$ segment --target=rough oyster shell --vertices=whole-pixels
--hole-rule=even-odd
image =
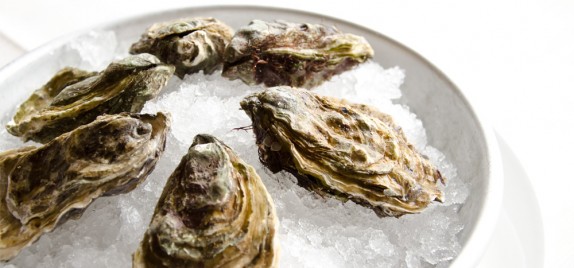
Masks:
[[[142,182],[153,169],[165,146],[166,134],[169,128],[169,118],[161,113],[154,115],[123,114],[101,116],[91,123],[64,134],[40,148],[30,147],[0,153],[0,260],[7,260],[18,254],[21,249],[31,244],[44,233],[50,231],[71,217],[79,217],[92,200],[101,196],[129,192]]]
[[[60,71],[45,85],[36,91],[23,103],[19,107],[12,121],[8,123],[7,130],[12,134],[20,137],[25,141],[30,140],[45,143],[62,134],[92,121],[98,116],[104,114],[115,114],[123,112],[139,112],[143,107],[146,101],[155,97],[173,74],[175,67],[163,64],[154,56],[149,54],[139,54],[111,63],[102,73],[92,73],[73,68],[65,68]]]
[[[217,19],[211,18],[187,18],[154,24],[143,34],[140,40],[132,45],[130,49],[130,53],[150,53],[155,55],[163,61],[176,66],[176,75],[181,78],[186,74],[196,73],[203,70],[206,73],[213,73],[223,62],[222,57],[224,50],[233,36],[233,29]]]
[[[344,200],[349,199],[365,206],[373,208],[379,216],[400,216],[407,213],[418,213],[434,200],[442,201],[442,193],[437,187],[437,183],[443,179],[439,171],[434,167],[408,143],[401,129],[394,124],[391,117],[365,105],[349,103],[344,100],[320,96],[307,90],[287,87],[274,87],[247,97],[241,102],[241,108],[251,117],[261,160],[273,173],[284,169],[296,176],[300,185],[323,196],[334,196]]]
[[[275,234],[276,216],[273,203],[263,184],[253,168],[245,163],[228,147],[214,137],[207,135],[197,135],[188,152],[168,180],[156,207],[149,228],[133,258],[133,267],[277,267],[278,248],[274,241]]]
[[[327,27],[319,24],[295,23],[282,21],[270,22],[254,20],[247,26],[242,28],[236,33],[225,51],[224,58],[223,76],[233,79],[240,79],[249,84],[258,84],[263,83],[267,86],[274,86],[285,85],[298,87],[311,88],[320,84],[334,75],[341,73],[372,57],[374,53],[371,47],[363,37],[343,33],[334,27]]]

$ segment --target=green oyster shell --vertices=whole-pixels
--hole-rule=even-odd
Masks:
[[[155,97],[173,74],[174,67],[163,64],[154,56],[149,54],[139,54],[111,63],[105,70],[99,73],[92,73],[73,68],[65,68],[60,71],[45,85],[36,91],[23,103],[19,107],[12,121],[7,124],[8,133],[21,137],[24,141],[33,140],[41,143],[45,143],[62,134],[92,121],[98,116],[104,114],[115,114],[123,112],[139,112],[143,107],[146,101]]]
[[[138,249],[133,256],[133,267],[277,267],[278,247],[275,243],[276,214],[272,200],[254,169],[242,161],[231,149],[214,137],[207,135],[197,135],[187,154],[182,159],[179,165],[168,180],[156,207],[149,227]]]
[[[418,213],[435,200],[442,201],[443,195],[436,184],[444,180],[439,171],[407,141],[401,129],[394,124],[391,117],[365,105],[349,103],[344,100],[320,96],[307,90],[287,87],[274,87],[247,97],[240,103],[242,108],[252,120],[259,148],[260,159],[273,173],[284,169],[296,176],[300,185],[323,196],[330,196],[345,200],[350,200],[373,209],[380,216],[399,216],[409,213]]]
[[[259,20],[254,20],[247,26],[242,28],[236,33],[225,51],[224,58],[223,76],[233,79],[240,79],[250,85],[262,83],[269,87],[282,85],[309,88],[319,85],[333,76],[348,70],[372,57],[374,53],[372,48],[364,38],[355,35],[343,33],[334,27],[329,27],[317,24],[301,23],[294,23],[283,21],[267,22]]]
[[[151,173],[164,149],[166,135],[169,129],[169,118],[161,113],[154,115],[123,114],[101,116],[91,123],[64,134],[41,147],[29,147],[0,153],[0,260],[9,260],[35,241],[44,233],[52,231],[55,227],[71,217],[79,217],[92,201],[101,196],[130,192]]]
[[[185,18],[171,21],[153,24],[142,36],[140,40],[131,46],[130,53],[150,53],[155,55],[164,62],[175,65],[177,70],[175,72],[178,77],[183,78],[185,74],[195,73],[201,71],[205,73],[212,73],[221,66],[224,50],[233,36],[233,29],[217,19],[211,18]]]

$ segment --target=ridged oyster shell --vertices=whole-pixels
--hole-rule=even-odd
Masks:
[[[20,250],[36,241],[43,233],[48,232],[71,217],[79,217],[92,201],[101,196],[118,194],[131,191],[150,174],[164,149],[166,136],[169,126],[169,118],[161,113],[154,115],[123,114],[101,116],[88,125],[82,126],[55,139],[42,147],[29,147],[0,153],[0,260],[8,260],[18,254]]]
[[[436,200],[441,201],[443,196],[437,185],[443,179],[439,171],[407,141],[401,129],[394,124],[391,117],[365,105],[349,103],[344,100],[328,97],[322,97],[307,90],[287,87],[274,87],[246,97],[241,103],[242,108],[252,120],[259,148],[260,159],[273,173],[284,169],[296,176],[300,185],[323,196],[332,196],[345,200],[350,199],[362,205],[373,208],[379,216],[400,216],[407,213],[416,213],[428,206],[431,201]]]
[[[338,29],[317,24],[301,23],[294,23],[283,21],[267,22],[259,20],[253,20],[249,25],[237,31],[226,50],[224,56],[223,76],[233,79],[240,79],[250,85],[263,83],[267,86],[274,86],[285,85],[298,87],[311,88],[320,84],[334,75],[345,71],[373,56],[374,52],[368,42],[362,37],[351,34],[342,33]]]
[[[245,163],[228,147],[214,137],[205,134],[196,136],[188,152],[168,180],[156,207],[149,228],[145,234],[139,248],[133,256],[133,267],[277,267],[278,248],[274,240],[275,234],[276,216],[273,203],[263,184],[253,168]]]
[[[233,36],[233,29],[217,19],[211,18],[186,18],[171,21],[153,24],[142,36],[140,40],[131,46],[130,53],[150,53],[155,55],[164,62],[177,66],[175,74],[182,78],[187,74],[195,73],[201,71],[205,73],[213,73],[223,62],[223,53],[225,48]]]
[[[73,68],[65,68],[60,71],[45,85],[36,91],[23,103],[19,107],[12,121],[8,123],[7,130],[12,134],[20,137],[25,141],[30,140],[45,143],[62,134],[94,120],[98,116],[104,114],[115,114],[123,112],[139,112],[143,107],[146,101],[155,97],[173,74],[175,67],[163,64],[155,56],[148,54],[139,54],[111,63],[105,70],[99,73],[88,72]]]

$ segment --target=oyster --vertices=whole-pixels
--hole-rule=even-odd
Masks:
[[[284,169],[296,176],[300,185],[323,196],[333,196],[343,200],[349,199],[364,206],[371,207],[380,216],[400,216],[407,213],[418,213],[434,200],[442,201],[442,192],[437,188],[438,181],[444,182],[440,172],[434,167],[408,143],[401,129],[394,124],[391,117],[365,105],[349,103],[344,100],[328,97],[322,97],[307,90],[287,87],[274,87],[247,97],[240,103],[242,108],[252,120],[261,161],[274,173]]]
[[[236,33],[225,51],[224,58],[223,76],[233,79],[240,79],[249,84],[258,84],[263,83],[267,86],[274,86],[285,85],[308,88],[314,87],[329,79],[334,75],[348,70],[372,57],[374,53],[371,47],[363,37],[343,33],[334,27],[327,27],[319,24],[295,23],[282,21],[270,22],[254,20],[247,26],[242,28]]]
[[[12,121],[8,123],[7,128],[8,132],[25,140],[33,140],[38,142],[45,143],[62,134],[92,121],[98,116],[104,114],[114,114],[124,112],[139,112],[143,107],[146,101],[155,97],[173,74],[174,67],[163,64],[155,57],[149,54],[139,54],[113,63],[100,73],[92,73],[73,68],[65,68],[57,73],[48,83],[33,93],[18,109]]]
[[[207,135],[197,135],[188,152],[168,180],[156,207],[149,227],[138,249],[133,256],[133,267],[277,267],[278,248],[274,240],[275,234],[276,216],[273,202],[253,167],[246,164],[228,147],[214,137]]]
[[[219,20],[212,18],[185,18],[161,23],[157,23],[148,28],[139,41],[135,43],[131,46],[130,53],[150,53],[155,55],[160,59],[165,62],[176,66],[176,75],[181,78],[186,74],[196,73],[203,70],[206,73],[212,73],[223,63],[222,56],[225,48],[233,36],[233,30],[228,26]]]
[[[80,127],[59,137],[39,148],[31,147],[0,153],[0,260],[8,260],[18,254],[20,250],[37,240],[43,233],[48,232],[71,217],[79,217],[93,199],[106,195],[112,195],[131,191],[153,170],[158,159],[164,150],[166,134],[169,128],[169,119],[162,112],[155,115],[123,114],[101,116],[91,123]]]

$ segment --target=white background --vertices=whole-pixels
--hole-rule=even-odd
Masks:
[[[518,156],[531,180],[540,204],[544,226],[546,267],[571,267],[574,254],[574,208],[572,201],[574,186],[573,166],[574,136],[574,44],[574,1],[477,1],[469,2],[444,0],[370,1],[355,0],[351,1],[265,1],[259,0],[238,2],[218,0],[200,3],[203,5],[226,4],[244,4],[269,5],[306,10],[354,22],[383,33],[415,50],[432,62],[457,84],[475,107],[485,115]],[[183,6],[198,5],[196,1],[118,1],[102,0],[89,2],[66,0],[52,1],[30,0],[0,0],[0,67],[27,51],[61,35],[104,22],[132,15]]]

